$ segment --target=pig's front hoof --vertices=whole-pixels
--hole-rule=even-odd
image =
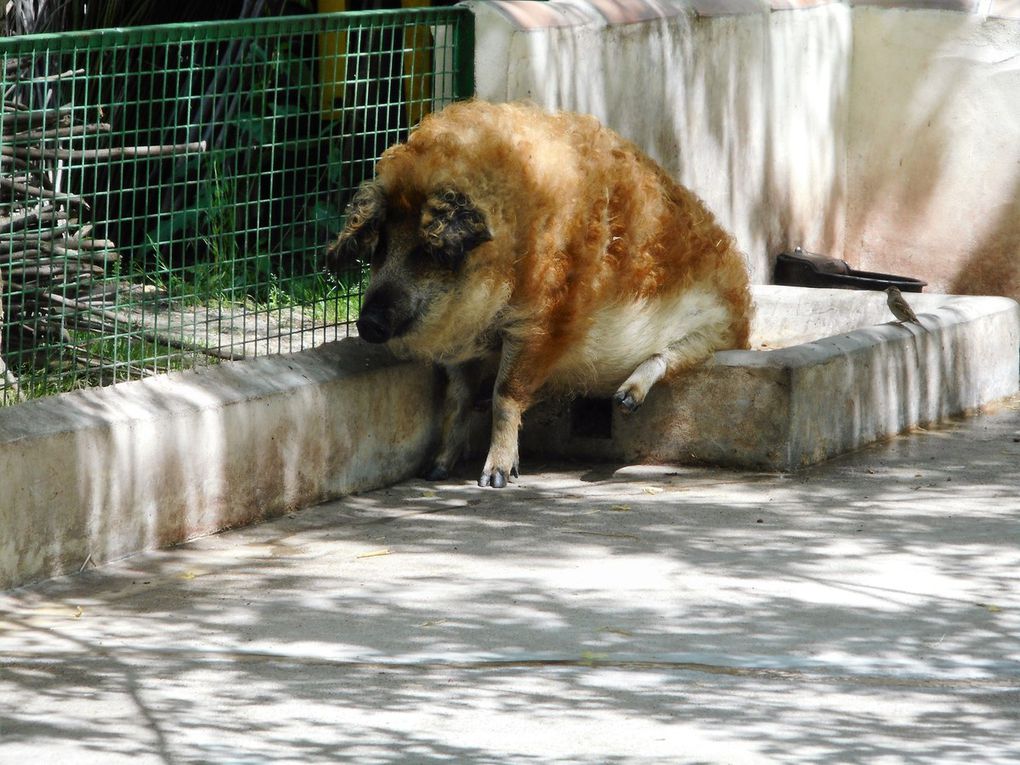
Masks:
[[[482,474],[478,481],[478,486],[481,487],[504,488],[507,484],[507,476],[502,469],[497,468],[489,472],[487,471]],[[515,467],[510,473],[511,476],[517,476],[518,474]]]
[[[491,487],[494,489],[503,489],[507,483],[507,473],[497,467],[492,472],[484,471],[478,479],[478,487]],[[520,472],[515,464],[510,470],[510,475],[515,478],[519,476]]]
[[[626,414],[630,414],[636,411],[641,406],[641,402],[635,399],[631,392],[621,388],[613,397],[614,403]]]
[[[440,465],[435,465],[425,471],[423,478],[428,481],[439,481],[446,480],[450,474],[448,469]]]
[[[505,488],[510,478],[515,478],[519,476],[519,457],[515,451],[508,453],[499,453],[493,454],[494,450],[490,450],[490,454],[486,461],[481,475],[478,481],[479,487]]]

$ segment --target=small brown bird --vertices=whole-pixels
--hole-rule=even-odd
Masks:
[[[901,293],[899,289],[895,287],[889,287],[884,290],[887,295],[887,304],[890,310],[899,322],[905,322],[920,323],[915,313]]]

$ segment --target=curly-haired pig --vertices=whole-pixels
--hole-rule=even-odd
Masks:
[[[473,101],[454,104],[425,119],[405,143],[388,148],[377,164],[375,177],[362,185],[349,206],[345,228],[328,252],[333,269],[353,258],[371,264],[371,274],[357,326],[364,341],[388,344],[397,354],[431,360],[445,368],[448,378],[439,448],[425,471],[432,480],[446,477],[465,449],[468,415],[480,371],[487,361],[495,365],[491,441],[478,484],[499,488],[518,475],[518,434],[523,414],[543,393],[558,392],[611,396],[626,413],[637,410],[654,384],[702,363],[718,349],[747,348],[751,300],[745,263],[733,240],[696,195],[673,180],[635,146],[587,115],[546,112],[534,106]]]

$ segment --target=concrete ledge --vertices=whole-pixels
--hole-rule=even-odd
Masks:
[[[346,340],[294,355],[237,362],[115,386],[70,393],[0,410],[0,589],[79,569],[87,561],[97,563],[259,520],[345,494],[400,481],[416,471],[434,435],[435,377],[426,367],[396,362],[388,353],[355,340]]]
[[[1015,393],[1018,389],[1020,306],[1007,298],[934,295],[910,295],[923,326],[889,323],[884,294],[767,286],[754,287],[758,311],[753,339],[758,346],[777,350],[728,351],[716,354],[714,364],[668,386],[657,386],[637,414],[625,417],[605,404],[606,429],[597,436],[579,434],[577,404],[549,401],[528,414],[522,436],[522,452],[534,455],[680,463],[704,463],[780,471],[798,469],[913,427],[938,422]],[[812,342],[802,342],[807,334],[824,335],[834,334]]]
[[[435,438],[438,385],[429,367],[395,361],[387,352],[350,339],[298,354],[231,363],[121,385],[66,394],[0,410],[0,590],[83,567],[252,522],[338,496],[396,482],[415,473]],[[1005,298],[910,295],[923,327],[889,324],[883,294],[757,286],[756,350],[718,353],[713,364],[670,386],[657,387],[637,414],[625,418],[606,407],[607,433],[578,436],[573,405],[552,401],[529,412],[521,439],[524,454],[635,461],[700,462],[777,470],[802,467],[916,425],[934,422],[1017,392],[1020,306]]]

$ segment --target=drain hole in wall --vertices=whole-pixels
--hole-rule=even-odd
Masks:
[[[612,439],[612,403],[611,399],[593,398],[578,398],[571,403],[571,437],[607,439]]]

